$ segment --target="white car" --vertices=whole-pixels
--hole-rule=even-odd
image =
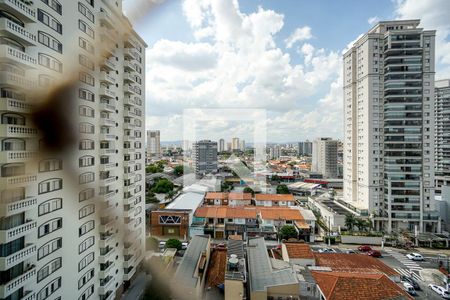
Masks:
[[[428,287],[438,294],[442,296],[445,299],[450,299],[450,293],[443,287],[437,285],[431,284],[429,284]]]
[[[414,261],[423,261],[424,259],[422,255],[418,253],[410,253],[406,255],[407,258]]]
[[[403,282],[403,286],[404,290],[408,292],[411,295],[415,295],[417,294],[414,288],[411,284],[407,282]]]
[[[182,245],[181,249],[184,250],[186,250],[189,244],[187,242],[183,242]]]
[[[319,249],[319,253],[337,253],[336,250],[335,250],[331,248],[322,248],[324,249]]]

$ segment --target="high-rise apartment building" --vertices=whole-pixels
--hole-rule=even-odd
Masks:
[[[217,142],[212,141],[208,140],[202,140],[193,144],[193,149],[195,173],[198,175],[203,175],[211,173],[217,172],[218,167],[217,156]]]
[[[360,213],[374,216],[376,228],[383,228],[388,232],[402,230],[440,232],[434,201],[434,109],[435,31],[419,27],[420,20],[404,20],[380,22],[355,42],[344,56],[344,199]]]
[[[232,147],[232,151],[239,150],[240,145],[239,140],[239,138],[232,138],[231,145]]]
[[[147,150],[147,156],[148,160],[155,159],[159,159],[161,156],[160,134],[160,130],[147,130],[147,147],[146,152]]]
[[[298,143],[298,155],[300,156],[307,155],[305,156],[310,156],[312,155],[313,143],[307,140],[306,141]]]
[[[221,152],[225,151],[225,141],[224,139],[220,139],[219,142],[219,152]]]
[[[450,186],[450,111],[450,79],[440,80],[435,82],[435,165],[436,177],[435,175],[436,185],[436,194],[441,195],[441,190],[443,185]]]
[[[245,140],[241,140],[240,143],[240,149],[241,151],[245,151],[246,143],[245,145]]]
[[[144,205],[144,123],[145,43],[132,29],[130,24],[123,15],[121,1],[92,1],[52,0],[32,1],[0,0],[0,111],[1,116],[0,133],[1,148],[0,207],[0,299],[114,299],[132,279],[144,255],[145,222]],[[72,96],[64,94],[68,110],[75,105],[74,119],[79,136],[73,149],[64,155],[40,151],[43,145],[42,134],[32,125],[33,97],[41,92],[52,92],[64,79],[76,81]],[[56,120],[63,119],[54,114]]]
[[[326,178],[337,178],[338,174],[338,169],[337,160],[338,154],[337,152],[339,141],[328,138],[318,138],[313,141],[312,166],[311,170],[314,172],[317,172],[321,174]]]

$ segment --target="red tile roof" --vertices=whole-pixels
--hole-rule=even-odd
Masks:
[[[279,207],[241,206],[203,206],[196,209],[195,214],[196,217],[207,218],[256,218],[257,214],[261,215],[262,219],[271,220],[284,220],[305,221],[299,210],[295,208]]]
[[[207,192],[204,198],[207,199],[227,199],[227,193],[217,192]]]
[[[321,266],[330,267],[334,271],[338,271],[356,273],[373,273],[384,274],[388,276],[400,276],[397,272],[376,258],[367,255],[361,254],[332,253],[331,253],[314,253],[315,258],[317,266]]]
[[[314,258],[314,254],[308,244],[295,242],[285,242],[284,244],[286,248],[289,258],[294,259],[298,258],[301,259],[312,259]]]
[[[297,208],[279,207],[266,207],[258,206],[257,208],[260,212],[262,219],[271,220],[304,220],[303,216],[301,214],[300,210],[296,209]]]
[[[255,194],[255,200],[258,201],[295,201],[295,199],[293,195],[291,194]]]
[[[252,194],[250,193],[242,193],[230,192],[228,195],[228,199],[231,200],[251,200],[252,198]]]
[[[382,274],[363,274],[335,272],[312,271],[311,273],[327,300],[372,300],[393,299],[398,297],[398,299],[415,299],[410,296],[401,288],[391,280]]]

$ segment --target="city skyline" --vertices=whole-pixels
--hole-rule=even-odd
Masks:
[[[211,107],[255,107],[267,109],[268,134],[273,142],[299,141],[324,136],[343,139],[342,60],[341,54],[355,38],[367,31],[379,20],[420,18],[422,27],[437,29],[436,79],[449,77],[450,73],[447,35],[450,31],[450,22],[443,13],[450,9],[448,1],[409,1],[377,1],[361,3],[352,0],[343,5],[331,4],[320,1],[309,3],[262,1],[257,2],[239,1],[238,6],[224,0],[219,8],[209,2],[185,1],[164,2],[151,13],[152,17],[136,24],[137,30],[149,43],[147,54],[148,81],[147,130],[164,123],[164,128],[160,128],[163,141],[181,140],[182,110],[186,108]],[[221,131],[234,131],[236,136],[245,124],[222,124],[210,124],[210,132],[205,138],[220,139],[211,133]],[[165,26],[168,13],[177,24],[171,26]],[[235,35],[233,30],[246,31],[248,39],[240,35]],[[132,6],[135,1],[126,1],[125,8]],[[195,19],[210,16],[201,22]],[[336,24],[331,31],[329,24]],[[247,141],[251,141],[249,137],[242,136]],[[255,44],[250,41],[261,41]],[[326,23],[320,21],[326,19]]]

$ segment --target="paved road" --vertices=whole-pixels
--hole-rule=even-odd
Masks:
[[[140,272],[136,277],[133,283],[129,288],[122,296],[122,300],[135,300],[142,299],[145,287],[148,281],[148,280],[152,280],[150,276],[145,274],[145,272]]]

